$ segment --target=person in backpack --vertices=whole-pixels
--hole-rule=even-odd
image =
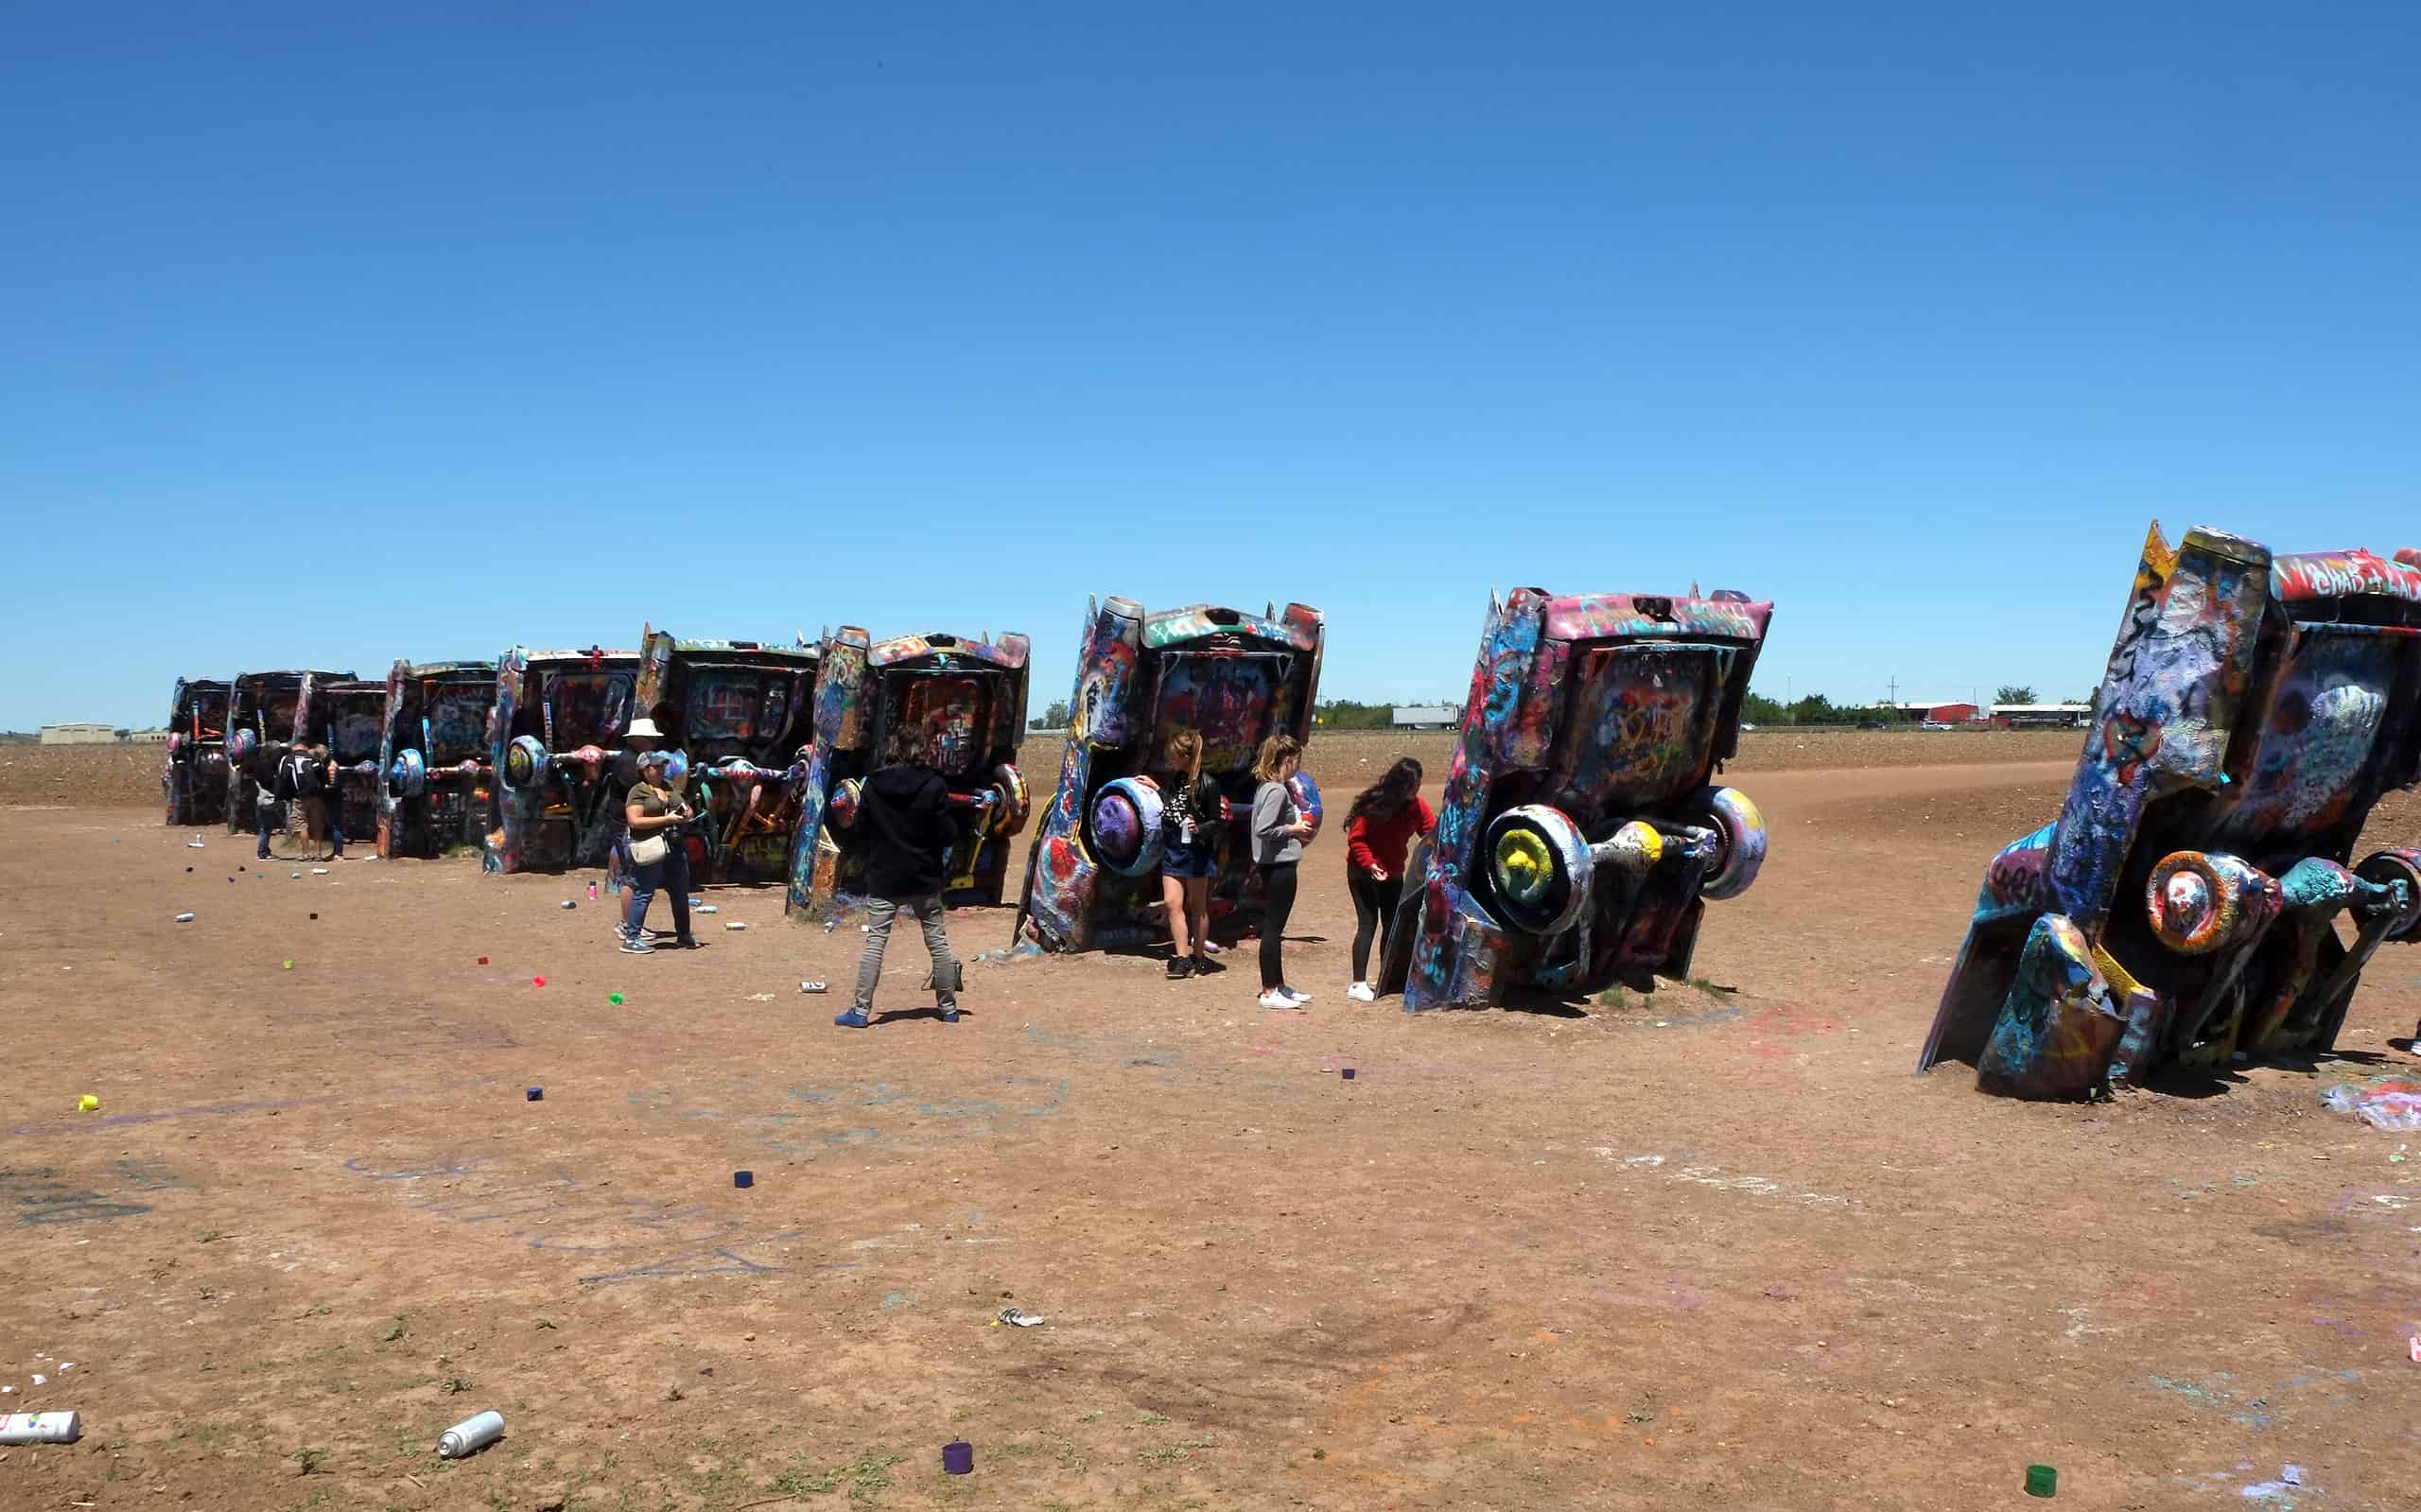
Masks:
[[[1174,950],[1166,973],[1173,980],[1225,970],[1206,954],[1210,890],[1217,872],[1214,835],[1222,809],[1217,785],[1202,774],[1203,742],[1197,732],[1181,728],[1168,741],[1169,779],[1162,784],[1164,838],[1161,865],[1163,896]]]
[[[340,771],[329,749],[323,745],[313,745],[310,753],[315,767],[325,825],[332,845],[334,859],[343,860],[345,843],[344,818],[344,794]]]
[[[1355,1001],[1375,1001],[1367,969],[1374,933],[1385,960],[1385,943],[1401,901],[1408,846],[1413,838],[1432,835],[1436,823],[1434,811],[1418,794],[1424,774],[1419,761],[1402,757],[1381,779],[1359,795],[1350,807],[1347,830],[1348,882],[1358,920],[1351,948],[1353,979],[1347,997]]]
[[[903,912],[919,923],[932,965],[932,978],[942,1021],[955,1024],[960,976],[947,938],[943,897],[947,854],[954,837],[946,781],[929,763],[916,730],[904,725],[892,732],[889,764],[873,773],[862,785],[855,826],[865,845],[865,885],[869,895],[867,930],[851,1006],[833,1020],[838,1027],[866,1028],[894,920]]]

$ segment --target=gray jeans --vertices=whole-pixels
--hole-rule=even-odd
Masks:
[[[868,930],[858,971],[853,1006],[860,1013],[870,1011],[895,917],[903,912],[918,921],[932,965],[932,978],[939,1005],[945,1010],[955,1009],[958,973],[945,930],[943,903],[938,894],[901,899],[870,898],[867,911]]]

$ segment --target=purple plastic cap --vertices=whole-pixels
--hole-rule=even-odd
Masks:
[[[539,1086],[531,1086],[526,1089],[526,1100],[531,1102],[543,1101],[543,1088]]]
[[[753,1170],[739,1170],[734,1173],[734,1188],[739,1189],[748,1189],[753,1187],[754,1177]]]
[[[1356,1073],[1354,1068],[1348,1067],[1341,1069],[1341,1077],[1345,1080],[1354,1080]]]
[[[964,1441],[956,1441],[945,1445],[941,1453],[944,1472],[954,1475],[971,1474],[973,1464],[973,1449],[970,1443]]]

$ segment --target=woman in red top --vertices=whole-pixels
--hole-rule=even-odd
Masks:
[[[1376,1000],[1368,978],[1368,960],[1374,934],[1378,937],[1384,961],[1386,938],[1401,898],[1407,849],[1414,836],[1429,837],[1435,827],[1435,814],[1419,794],[1423,773],[1419,762],[1407,757],[1397,761],[1382,779],[1360,794],[1350,808],[1347,833],[1348,882],[1358,918],[1352,947],[1353,982],[1347,995],[1355,1001]]]

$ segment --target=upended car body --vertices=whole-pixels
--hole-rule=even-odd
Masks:
[[[2090,1098],[2116,1081],[2138,1085],[2165,1068],[2221,1066],[2237,1055],[2323,1052],[2333,1047],[2363,967],[2383,942],[2421,940],[2421,850],[2389,847],[2348,864],[2377,799],[2421,777],[2421,552],[2273,555],[2262,544],[2199,527],[2171,548],[2155,523],[2149,533],[2076,773],[2058,819],[1995,856],[1918,1067],[1953,1059],[1975,1065],[1982,1090],[2027,1098]]]
[[[224,681],[179,679],[173,687],[163,779],[166,824],[173,826],[204,826],[223,818],[229,789],[225,746],[231,685]]]
[[[1255,616],[1227,607],[1196,605],[1148,614],[1136,601],[1115,597],[1088,605],[1062,770],[1029,852],[1018,936],[1056,951],[1141,948],[1166,935],[1158,871],[1163,852],[1163,805],[1155,775],[1165,767],[1167,740],[1180,728],[1196,731],[1204,741],[1203,773],[1217,783],[1230,817],[1208,837],[1219,867],[1211,891],[1211,930],[1221,933],[1240,911],[1250,913],[1255,887],[1245,829],[1256,782],[1251,772],[1262,742],[1276,734],[1309,741],[1325,639],[1321,612],[1297,602]],[[1308,816],[1317,814],[1318,790],[1305,777],[1297,791]]]
[[[385,682],[345,678],[312,681],[305,712],[307,743],[325,745],[336,770],[322,789],[324,806],[341,805],[341,826],[350,843],[372,840],[377,826],[384,781],[380,755],[385,733],[388,687]]]
[[[486,839],[482,870],[498,873],[602,865],[623,828],[623,797],[628,786],[624,735],[634,718],[639,655],[628,651],[536,651],[515,646],[499,659],[488,728],[489,758],[497,780],[498,824]]]
[[[385,686],[383,728],[377,756],[377,843],[379,856],[430,858],[479,846],[495,819],[495,776],[488,739],[489,717],[497,694],[496,663],[490,659],[415,664],[402,660],[392,665]]]
[[[643,628],[636,702],[659,724],[665,748],[681,753],[688,791],[700,818],[682,831],[693,884],[781,882],[788,874],[796,814],[808,770],[801,751],[811,729],[821,648],[733,640],[683,640],[652,627]]]
[[[786,914],[803,921],[836,898],[862,889],[862,858],[855,819],[864,778],[884,761],[895,731],[907,731],[924,759],[940,772],[949,793],[954,833],[947,860],[945,901],[996,905],[1003,901],[1011,841],[1027,824],[1031,800],[1016,761],[1028,703],[1029,638],[1020,633],[970,638],[938,632],[871,641],[862,629],[844,627],[827,637],[810,754],[792,845]]]
[[[1767,850],[1764,819],[1740,791],[1710,784],[1736,747],[1741,705],[1770,619],[1771,605],[1724,591],[1706,598],[1609,594],[1560,598],[1524,587],[1491,605],[1432,841],[1416,848],[1377,986],[1382,993],[1402,992],[1407,1010],[1498,1003],[1519,988],[1578,999],[1617,984],[1643,992],[1688,973],[1706,900],[1736,897],[1752,884]]]
[[[239,673],[230,684],[224,751],[227,773],[226,824],[229,834],[252,832],[257,822],[254,801],[255,787],[245,770],[253,753],[265,750],[272,761],[280,759],[297,743],[309,743],[309,734],[298,721],[305,712],[307,695],[314,685],[353,679],[350,670],[305,669]],[[284,831],[287,822],[275,826]]]

